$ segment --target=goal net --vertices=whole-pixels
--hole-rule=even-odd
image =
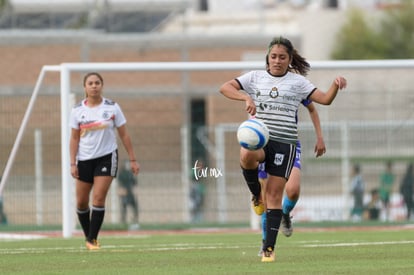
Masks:
[[[56,66],[44,66],[32,94],[4,96],[2,111],[2,151],[6,153],[3,162],[5,166],[0,185],[0,192],[9,223],[35,228],[61,226],[63,237],[70,237],[78,230],[75,212],[74,183],[69,170],[69,127],[68,118],[71,107],[83,98],[82,78],[86,72],[97,71],[104,76],[104,96],[118,102],[126,115],[128,128],[141,168],[135,193],[139,203],[139,220],[142,225],[186,224],[191,223],[244,224],[256,222],[250,215],[249,192],[242,179],[238,160],[239,150],[235,134],[238,124],[246,118],[243,104],[228,100],[218,93],[219,85],[239,75],[244,71],[263,68],[263,62],[149,62],[145,63],[67,63]],[[350,84],[345,91],[341,91],[331,106],[317,106],[321,120],[327,151],[324,157],[315,159],[313,155],[315,136],[309,117],[302,109],[299,114],[299,129],[303,152],[301,197],[294,214],[297,221],[348,220],[352,201],[349,195],[350,171],[353,163],[361,164],[366,186],[366,200],[369,200],[369,190],[378,187],[380,174],[388,161],[392,161],[397,181],[401,179],[407,164],[414,154],[412,143],[414,135],[413,100],[410,90],[410,80],[414,67],[413,60],[390,60],[386,61],[337,61],[311,62],[312,68],[309,78],[324,91],[329,86],[336,75],[344,75]],[[103,228],[120,225],[120,203],[115,179],[107,199],[107,213]],[[392,199],[392,219],[400,219],[404,214],[399,202],[398,188],[396,182]],[[120,162],[128,156],[119,142]],[[24,112],[18,112],[17,105],[28,105]]]

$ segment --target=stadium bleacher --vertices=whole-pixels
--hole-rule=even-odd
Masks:
[[[181,12],[187,8],[191,1],[186,0],[156,0],[152,1],[128,0],[122,0],[118,1],[110,0],[95,1],[87,0],[67,0],[53,1],[41,0],[37,1],[19,0],[9,0],[1,12],[0,17],[0,29],[97,29],[109,32],[149,32],[155,29],[173,14]]]

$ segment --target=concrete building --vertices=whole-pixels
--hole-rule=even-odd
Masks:
[[[337,33],[346,19],[347,8],[360,2],[371,3],[366,9],[371,17],[379,14],[378,4],[391,1],[169,1],[126,1],[43,1],[12,0],[0,13],[0,51],[2,55],[0,66],[0,97],[2,106],[0,120],[1,152],[0,165],[4,167],[29,100],[42,66],[73,62],[142,62],[263,60],[270,40],[275,36],[281,35],[289,37],[302,54],[310,61],[328,60]],[[182,183],[188,180],[182,168],[182,130],[188,119],[191,125],[214,127],[221,124],[241,122],[246,117],[241,105],[225,99],[217,93],[220,84],[239,75],[241,71],[189,72],[188,73],[166,72],[125,73],[105,72],[106,94],[118,101],[125,111],[143,168],[140,186],[145,202],[143,220],[150,222],[155,211],[159,217],[157,222],[172,222],[185,220],[187,191]],[[323,123],[345,121],[392,121],[410,118],[414,100],[409,85],[412,72],[402,69],[387,71],[381,69],[369,70],[354,69],[314,71],[309,76],[313,82],[322,88],[328,87],[338,73],[345,74],[350,81],[349,88],[340,97],[333,107],[323,107],[319,109]],[[60,81],[58,73],[49,73],[42,84],[41,92],[14,166],[6,192],[7,196],[26,196],[28,205],[33,204],[33,183],[35,176],[33,131],[42,130],[45,144],[44,186],[53,198],[59,197],[60,170],[60,114],[59,101]],[[330,132],[332,159],[324,165],[308,162],[308,189],[304,188],[305,195],[322,189],[330,194],[343,194],[341,168],[338,162],[341,132]],[[225,153],[227,158],[226,167],[229,211],[234,211],[231,221],[246,220],[246,211],[240,208],[240,199],[246,192],[240,185],[237,156],[237,145],[230,132]],[[372,137],[370,132],[364,136],[355,135],[358,140],[353,152],[373,151],[380,160],[390,152],[373,149],[367,145]],[[72,88],[77,101],[84,96],[81,83],[82,73],[74,73],[71,77]],[[203,148],[190,154],[189,163],[202,154],[215,162],[214,157],[194,138],[191,148]],[[206,219],[216,220],[218,196],[212,196],[209,201]],[[6,200],[7,210],[16,209],[16,213],[24,212],[21,208],[27,209],[27,205]],[[34,222],[35,216],[19,217],[9,215],[14,223]],[[58,208],[48,218],[49,222],[55,221],[60,212]],[[406,144],[406,132],[400,129],[400,144]],[[155,193],[164,204],[159,206],[151,197]],[[374,179],[379,168],[374,166],[370,170]],[[217,192],[216,185],[210,184],[210,194]],[[309,139],[308,153],[312,151],[312,135]],[[309,121],[306,114],[300,121]],[[191,136],[196,137],[195,128]]]

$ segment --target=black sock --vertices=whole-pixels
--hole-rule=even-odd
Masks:
[[[101,226],[103,223],[105,212],[105,207],[93,206],[92,207],[92,212],[91,216],[90,229],[89,234],[87,238],[88,241],[97,240],[98,236]]]
[[[242,168],[243,175],[246,182],[251,193],[255,196],[260,196],[261,188],[258,178],[258,168],[254,169],[246,169]]]
[[[267,209],[266,214],[267,223],[266,232],[266,239],[264,247],[266,249],[270,247],[273,251],[276,244],[277,237],[282,217],[282,213],[283,213],[281,209]]]
[[[90,208],[82,210],[78,209],[77,210],[78,219],[82,228],[84,234],[86,238],[87,238],[89,234],[90,222]]]

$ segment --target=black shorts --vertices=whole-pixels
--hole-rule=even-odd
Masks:
[[[287,179],[289,178],[292,169],[295,161],[296,149],[296,145],[269,140],[268,144],[264,147],[265,155],[265,169],[267,173],[274,176],[283,177]]]
[[[85,182],[93,184],[95,176],[109,176],[116,177],[117,172],[118,168],[118,153],[116,149],[113,153],[95,159],[80,161],[79,160],[77,164],[79,175],[79,180]]]

